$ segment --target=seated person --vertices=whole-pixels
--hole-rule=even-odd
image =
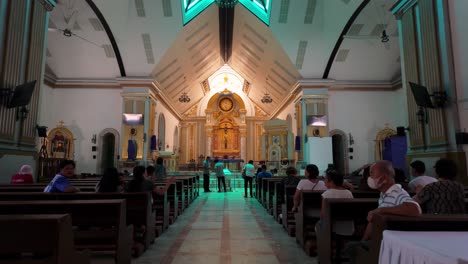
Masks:
[[[457,170],[456,164],[452,160],[446,159],[441,159],[436,162],[434,169],[440,181],[428,184],[415,196],[415,200],[425,208],[425,213],[432,214],[465,214],[464,191],[464,186],[461,184],[455,181]]]
[[[272,178],[272,174],[271,173],[267,171],[267,169],[266,165],[263,164],[261,167],[261,171],[257,173],[256,179],[257,177],[257,179],[268,178]]]
[[[335,198],[339,198],[352,199],[353,197],[352,193],[346,189],[342,186],[344,181],[342,175],[338,173],[334,170],[329,170],[326,174],[325,180],[325,184],[328,189],[322,194],[322,201],[320,217],[321,219],[316,225],[315,229],[317,233],[321,231],[322,226],[325,214],[325,199]],[[333,232],[340,235],[344,235],[349,236],[354,233],[354,225],[353,221],[336,221],[333,225]],[[319,244],[319,236],[317,236],[317,244]]]
[[[368,248],[370,239],[372,235],[372,223],[374,214],[389,214],[407,216],[417,216],[421,214],[421,209],[418,203],[412,199],[406,191],[399,185],[394,182],[395,172],[392,164],[388,161],[380,160],[370,167],[370,175],[368,179],[368,185],[370,188],[379,190],[381,193],[378,203],[378,208],[369,212],[367,217],[368,223],[361,242],[353,242],[349,243],[346,250],[351,259],[351,263],[356,263],[357,248],[360,247]]]
[[[33,172],[32,167],[28,165],[23,165],[20,169],[18,173],[12,176],[11,179],[10,184],[30,184],[34,183],[32,174]]]
[[[75,163],[73,160],[63,160],[59,165],[60,171],[45,188],[44,192],[56,193],[59,192],[72,193],[81,191],[77,188],[72,186],[68,178],[74,177]]]
[[[414,178],[409,182],[408,186],[410,190],[419,193],[426,185],[437,181],[438,180],[433,177],[427,176],[425,176],[425,170],[426,170],[424,162],[423,162],[419,160],[415,160],[410,164],[411,170],[411,174]]]
[[[163,159],[162,157],[158,157],[156,161],[155,172],[155,179],[163,179],[167,178],[167,169],[165,165],[163,163]]]
[[[146,172],[145,167],[141,166],[135,166],[133,170],[133,179],[127,184],[126,188],[126,192],[153,192],[154,186],[153,182],[148,180],[144,178],[145,170]]]
[[[395,183],[400,184],[404,190],[409,191],[408,182],[407,184],[405,172],[401,169],[397,168],[395,168]]]
[[[327,190],[327,187],[326,187],[324,182],[318,180],[319,171],[317,166],[313,164],[308,164],[306,167],[305,171],[305,175],[307,179],[300,180],[297,186],[297,188],[294,197],[294,205],[291,212],[295,212],[297,209],[301,199],[301,193],[303,190],[318,191],[322,191]]]
[[[359,177],[360,179],[358,187],[358,190],[366,191],[373,190],[368,186],[367,181],[367,180],[370,174],[370,168],[371,164],[366,164],[351,173],[351,178],[353,179]],[[360,172],[362,171],[362,176],[360,176]]]
[[[292,167],[288,167],[286,170],[286,175],[288,175],[281,180],[281,188],[284,189],[286,185],[287,186],[291,185],[293,186],[297,186],[300,180],[297,176],[297,172],[296,168]]]
[[[96,192],[104,193],[107,192],[123,192],[124,188],[123,180],[121,176],[119,174],[116,168],[107,168],[104,173],[97,185],[96,188]]]

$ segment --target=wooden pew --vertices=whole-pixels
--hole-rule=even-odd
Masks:
[[[11,214],[70,214],[72,218],[72,224],[78,228],[75,233],[74,239],[76,248],[87,249],[98,251],[115,251],[115,264],[127,264],[131,262],[131,254],[133,227],[126,224],[126,204],[125,200],[75,200],[71,201],[0,201],[0,214],[4,215]],[[100,228],[95,230],[89,228]]]
[[[278,178],[267,178],[267,185],[266,196],[265,198],[266,202],[265,206],[268,212],[272,215],[273,215],[273,200],[275,192],[275,185],[277,182],[281,182],[282,178],[276,177]]]
[[[134,225],[134,231],[142,235],[142,242],[147,249],[155,240],[155,215],[152,211],[151,195],[147,192],[140,193],[0,193],[0,201],[31,201],[54,200],[94,200],[117,199],[126,199],[126,221],[127,225]],[[140,229],[141,225],[145,227],[144,231]]]
[[[156,219],[155,223],[156,227],[156,232],[158,236],[162,234],[162,232],[168,228],[169,224],[169,216],[170,204],[168,201],[167,196],[167,192],[166,192],[162,195],[158,195],[160,194],[153,193],[153,209],[156,213]]]
[[[293,198],[294,200],[294,196],[297,186],[292,185],[290,186],[285,186],[284,195],[284,199],[283,197],[284,202],[281,207],[282,209],[282,224],[283,226],[290,236],[294,236],[295,234],[295,222],[294,215],[291,211],[293,207],[294,203]]]
[[[413,231],[468,231],[468,215],[423,215],[415,217],[409,217],[377,214],[373,216],[373,223],[372,236],[369,247],[369,250],[359,249],[358,254],[357,263],[369,264],[378,263],[378,260],[380,252],[380,247],[384,230]]]
[[[62,263],[79,264],[88,264],[90,261],[88,252],[77,252],[75,249],[72,227],[72,221],[70,215],[64,214],[59,215],[52,214],[48,215],[0,215],[0,252],[0,264],[27,263],[62,264]],[[41,257],[37,259],[24,259],[22,253],[26,253]],[[7,256],[14,257],[4,259]]]
[[[42,186],[35,186],[17,185],[11,185],[7,187],[0,187],[0,193],[3,192],[43,192],[46,185]],[[93,186],[87,186],[89,187],[83,186],[79,186],[81,192],[95,192],[95,187]]]
[[[321,227],[316,236],[320,243],[317,243],[318,259],[320,263],[324,264],[333,263],[332,254],[332,241],[334,240],[334,236],[332,232],[333,223],[336,221],[353,221],[355,226],[363,226],[367,225],[367,218],[368,212],[378,207],[378,198],[355,198],[353,199],[325,199],[324,218],[322,220]]]
[[[279,214],[280,216],[282,210],[281,207],[284,201],[284,189],[280,187],[282,187],[282,186],[281,182],[275,182],[274,193],[272,202],[273,214],[274,219],[280,223],[281,223],[281,219],[279,218]]]
[[[320,218],[321,205],[322,201],[322,196],[321,196],[324,191],[301,191],[301,202],[298,207],[298,211],[294,214],[295,222],[296,236],[296,240],[303,249],[305,245],[305,241],[311,236],[311,233],[314,233],[315,224]]]

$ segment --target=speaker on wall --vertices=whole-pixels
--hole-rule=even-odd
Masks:
[[[466,132],[457,132],[456,135],[456,144],[468,144],[468,133]]]

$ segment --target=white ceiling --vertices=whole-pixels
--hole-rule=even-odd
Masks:
[[[228,64],[251,84],[249,98],[268,113],[274,112],[299,79],[321,79],[329,58],[344,26],[363,0],[274,0],[272,4],[271,23],[268,28],[241,5],[236,6],[234,23],[233,52]],[[94,0],[110,26],[120,51],[127,76],[136,77],[153,77],[159,85],[166,98],[173,98],[174,108],[183,113],[205,96],[201,83],[223,65],[219,50],[218,8],[215,3],[183,28],[180,0]],[[344,39],[330,72],[329,78],[341,81],[389,81],[400,78],[399,50],[395,18],[388,11],[394,0],[372,0],[353,24],[363,24],[357,35],[368,35],[379,24],[388,24],[387,32],[390,36],[389,50],[377,39]],[[58,78],[71,78],[102,79],[119,77],[120,73],[116,59],[106,57],[106,51],[76,37],[67,38],[58,32],[49,32],[47,65]],[[77,21],[82,30],[71,30],[76,34],[100,45],[111,45],[105,31],[96,31],[89,20],[98,19],[84,0],[61,0],[50,16],[59,28],[66,28],[67,6],[78,10]],[[269,105],[260,104],[260,100],[265,88],[265,81],[268,76],[271,87],[268,92],[274,97],[274,103]],[[192,99],[191,104],[178,104],[177,95],[184,86]],[[144,12],[144,17],[138,16],[136,3],[142,3],[139,10]],[[255,56],[247,54],[249,50],[255,50]]]

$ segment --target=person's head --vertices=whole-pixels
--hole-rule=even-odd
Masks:
[[[135,167],[134,167],[133,171],[133,175],[134,179],[139,181],[144,179],[145,167],[141,166],[137,166]]]
[[[33,171],[32,167],[28,165],[24,165],[20,168],[19,173],[19,174],[26,175],[32,175]]]
[[[337,187],[341,187],[343,184],[344,180],[343,175],[339,174],[336,170],[330,169],[332,170],[327,170],[325,178],[325,184],[328,189],[332,189]]]
[[[163,164],[163,158],[162,157],[158,157],[156,161],[156,164]]]
[[[267,169],[267,167],[264,163],[261,167],[262,172],[263,171],[266,171]]]
[[[118,185],[120,185],[119,173],[118,172],[116,168],[107,168],[104,172],[99,185],[99,192],[116,192],[117,190]]]
[[[253,160],[249,160],[248,162],[249,164],[253,164]]]
[[[305,169],[305,176],[309,179],[317,179],[317,178],[319,175],[319,170],[317,166],[313,164],[308,164]]]
[[[424,175],[426,169],[425,166],[424,162],[423,162],[419,160],[415,160],[410,164],[411,170],[411,175],[416,177]]]
[[[436,163],[434,167],[437,177],[440,178],[448,180],[453,180],[456,178],[457,172],[457,167],[454,161],[444,158],[440,158]]]
[[[370,188],[375,189],[381,190],[385,190],[395,183],[395,171],[390,161],[380,160],[373,164],[370,168],[370,175],[368,179],[368,184]]]
[[[61,161],[59,166],[60,170],[60,174],[66,177],[74,177],[75,163],[73,160],[64,160],[62,161]]]
[[[214,163],[218,163],[218,161],[220,160],[216,159],[215,158]]]
[[[394,169],[395,173],[395,178],[394,178],[396,183],[404,183],[406,181],[406,177],[405,173],[402,169],[396,168]]]
[[[293,176],[297,175],[297,169],[294,167],[288,167],[286,170],[286,175],[289,176]]]
[[[210,156],[207,156],[206,159],[208,162],[210,160]]]
[[[150,167],[149,165],[146,169],[146,175],[147,177],[151,177],[154,176],[155,171],[155,167],[150,165]]]

